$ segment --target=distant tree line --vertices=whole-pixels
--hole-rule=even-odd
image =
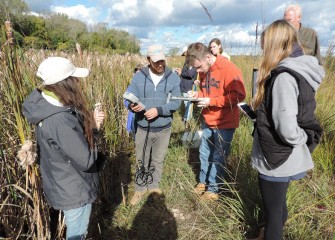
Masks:
[[[25,2],[21,0],[0,0],[0,17],[1,35],[5,36],[4,25],[5,21],[10,20],[14,31],[15,42],[24,48],[44,49],[68,51],[75,50],[76,43],[80,43],[81,49],[86,49],[92,51],[120,53],[140,53],[140,47],[138,39],[134,36],[125,31],[108,28],[106,23],[100,23],[96,25],[89,32],[87,25],[81,21],[70,18],[67,15],[54,13],[42,16],[37,16],[29,14],[30,10]],[[0,44],[4,44],[4,37],[1,37]]]

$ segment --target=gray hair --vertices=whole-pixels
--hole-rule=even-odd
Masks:
[[[292,11],[294,11],[297,17],[298,16],[302,17],[302,10],[300,5],[296,4],[291,4],[287,6],[285,10],[285,12]]]

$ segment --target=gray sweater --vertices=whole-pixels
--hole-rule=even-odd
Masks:
[[[283,141],[293,147],[292,153],[287,160],[282,165],[275,169],[270,169],[267,164],[258,140],[257,131],[255,131],[252,153],[252,166],[260,173],[267,176],[276,177],[286,177],[295,175],[304,172],[313,168],[314,166],[310,152],[306,144],[307,136],[304,130],[298,126],[297,120],[298,108],[297,100],[299,93],[298,85],[294,77],[287,73],[280,73],[277,77],[272,90],[273,103],[272,116],[276,132]],[[323,67],[318,64],[318,60],[314,57],[305,55],[294,58],[287,58],[281,61],[278,66],[283,66],[291,69],[301,74],[312,87],[316,91],[321,83],[325,73]]]

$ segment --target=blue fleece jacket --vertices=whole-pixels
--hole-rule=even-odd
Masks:
[[[134,75],[130,85],[128,91],[132,93],[139,98],[140,101],[145,105],[145,109],[148,110],[152,108],[156,108],[158,112],[158,117],[150,121],[150,128],[163,128],[170,125],[173,117],[173,113],[180,107],[181,101],[179,100],[170,100],[170,96],[181,96],[180,83],[180,79],[177,74],[172,72],[169,68],[165,67],[165,72],[162,78],[156,87],[153,82],[149,73],[149,68],[145,67],[139,72]],[[141,113],[136,113],[136,120],[139,126],[143,128],[148,127],[148,122],[144,116],[144,112],[139,112]]]

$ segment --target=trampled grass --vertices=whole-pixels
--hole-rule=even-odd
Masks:
[[[145,57],[130,55],[103,55],[85,52],[73,54],[59,52],[39,51],[13,52],[11,48],[3,46],[0,56],[1,60],[0,81],[0,114],[1,118],[0,131],[1,144],[0,149],[0,236],[16,239],[60,239],[65,234],[61,214],[50,210],[43,197],[38,166],[35,164],[24,169],[18,163],[16,153],[24,139],[34,139],[34,129],[30,127],[22,116],[20,108],[23,100],[32,89],[41,82],[34,76],[38,65],[45,57],[53,55],[69,57],[76,65],[91,68],[91,75],[83,81],[83,87],[92,105],[96,102],[101,102],[107,114],[107,118],[103,128],[102,139],[99,147],[107,157],[106,165],[100,177],[100,192],[94,207],[88,236],[93,239],[245,239],[257,236],[260,228],[264,225],[264,217],[261,200],[258,189],[257,174],[250,163],[253,124],[243,116],[234,137],[231,154],[228,164],[229,173],[223,186],[224,194],[218,202],[212,203],[203,202],[192,192],[197,180],[199,165],[197,149],[188,149],[182,146],[180,138],[184,130],[180,112],[176,112],[173,124],[173,132],[168,153],[166,157],[161,187],[166,197],[158,201],[153,201],[152,196],[146,196],[140,204],[132,208],[126,203],[133,192],[134,157],[133,153],[134,143],[125,128],[127,110],[123,107],[122,95],[131,79],[133,67],[140,62],[145,63]],[[325,134],[321,143],[313,154],[316,168],[302,180],[291,183],[288,194],[289,219],[285,228],[285,239],[334,239],[335,203],[334,164],[334,132],[335,126],[333,90],[335,86],[334,71],[334,58],[328,57],[326,63],[327,75],[317,94],[317,115],[325,129]],[[248,102],[251,98],[251,82],[252,70],[257,64],[257,58],[250,56],[233,56],[232,61],[241,68],[248,91]],[[182,66],[184,57],[174,57],[167,60],[170,67]],[[198,128],[199,123],[195,121],[193,125]]]

